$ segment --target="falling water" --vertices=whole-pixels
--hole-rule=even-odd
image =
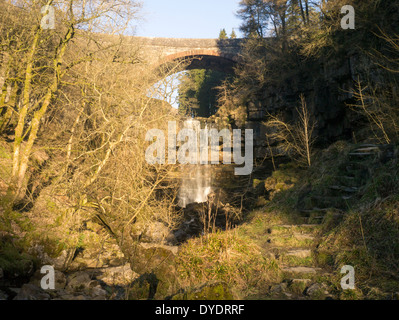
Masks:
[[[208,195],[212,192],[211,183],[210,169],[208,166],[194,165],[186,165],[182,170],[182,181],[179,193],[179,206],[183,208],[192,203],[202,203],[208,201]]]
[[[178,205],[183,208],[190,204],[195,203],[203,203],[208,200],[208,196],[212,191],[212,186],[211,165],[206,165],[197,164],[193,165],[181,165],[181,184],[178,198],[179,202]],[[199,136],[199,130],[202,128],[200,122],[196,120],[191,119],[183,123],[185,128],[194,129],[197,133],[198,138]]]

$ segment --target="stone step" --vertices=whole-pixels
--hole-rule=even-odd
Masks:
[[[350,181],[355,180],[355,177],[353,176],[338,176],[338,178],[345,179]]]
[[[338,183],[345,186],[350,187],[359,187],[361,186],[361,182],[353,176],[337,176],[337,183]]]
[[[331,190],[344,192],[351,193],[356,193],[360,190],[356,187],[349,187],[345,186],[335,185],[336,186],[331,186],[329,187]]]
[[[363,143],[359,143],[361,144],[356,144],[355,147],[357,148],[361,148],[374,147],[378,148],[386,146],[389,146],[387,145],[379,144]]]
[[[315,217],[312,217],[308,219],[312,222],[315,222],[320,225],[322,224],[324,219],[325,219],[325,216],[319,216]]]
[[[312,256],[312,250],[308,249],[293,249],[289,251],[285,254],[287,256],[299,258],[307,258]]]
[[[308,202],[306,208],[305,206],[305,210],[310,210],[314,208],[323,209],[329,209],[333,208],[338,209],[343,209],[347,208],[345,201],[342,197],[343,197],[343,194],[339,191],[340,195],[330,196],[320,196],[312,195]],[[334,191],[330,191],[331,194]],[[346,196],[349,194],[345,194],[344,196]]]
[[[373,152],[366,153],[364,152],[358,152],[356,153],[349,153],[349,156],[354,157],[361,157],[374,156],[377,154]]]
[[[283,272],[297,274],[302,274],[300,275],[307,274],[315,274],[323,272],[321,268],[309,267],[297,266],[299,267],[284,267],[281,269]]]
[[[270,248],[278,248],[280,252],[284,253],[292,249],[300,247],[301,248],[312,248],[314,245],[315,238],[312,234],[306,233],[302,234],[298,232],[291,232],[282,234],[272,235],[264,244],[264,246]],[[316,225],[319,226],[321,225]]]
[[[314,208],[307,210],[306,209],[299,211],[304,214],[321,213],[326,213],[331,209],[329,208]]]
[[[367,170],[368,168],[365,163],[363,163],[356,161],[353,160],[348,162],[345,168],[346,170],[346,172],[352,173],[361,170]]]
[[[292,236],[296,238],[297,238],[297,235],[306,235],[313,236],[314,233],[317,232],[320,227],[320,225],[316,223],[304,223],[305,224],[291,225],[284,225],[274,226],[271,230],[271,235],[283,236],[284,235]],[[308,218],[306,218],[306,222],[308,221]]]
[[[294,233],[293,235],[296,239],[300,241],[305,240],[315,240],[315,236],[314,236],[310,234],[304,234],[298,233]]]
[[[330,207],[328,208],[314,208],[307,210],[301,210],[300,212],[305,215],[309,215],[313,213],[321,214],[324,215],[330,212],[334,212],[334,215],[339,215],[343,214],[342,210],[334,207]],[[348,200],[353,197],[342,197],[343,200]]]
[[[273,227],[276,227],[289,229],[298,228],[317,228],[320,226],[316,224],[293,224],[291,225],[277,225]]]
[[[311,283],[313,281],[310,279],[293,279],[290,281],[290,285],[295,284],[302,284],[307,285]]]
[[[365,146],[355,149],[350,153],[369,153],[373,152],[374,153],[379,151],[381,149],[378,146],[374,145],[365,145]]]

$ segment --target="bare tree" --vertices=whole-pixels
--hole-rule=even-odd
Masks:
[[[367,86],[363,86],[359,78],[355,81],[353,95],[357,103],[347,105],[353,110],[366,117],[370,125],[371,132],[373,133],[378,142],[383,143],[390,144],[394,138],[397,139],[399,131],[398,123],[399,119],[397,110],[393,104],[399,99],[391,90],[377,90],[370,82]]]
[[[288,123],[278,116],[269,115],[269,120],[264,124],[273,129],[273,133],[267,137],[276,141],[280,141],[282,144],[283,153],[294,156],[299,162],[305,164],[310,167],[312,163],[313,146],[315,141],[313,134],[315,126],[315,122],[311,118],[304,95],[301,95],[300,100],[300,107],[296,109],[298,117],[296,123],[292,124]]]
[[[46,1],[18,1],[6,4],[10,9],[15,11],[24,18],[21,28],[28,31],[20,36],[15,32],[5,33],[9,40],[9,45],[6,52],[9,61],[18,61],[22,67],[15,74],[5,71],[9,78],[5,80],[7,84],[16,77],[20,86],[18,95],[14,100],[14,106],[7,106],[8,109],[13,108],[17,116],[14,131],[14,138],[13,164],[11,180],[9,186],[9,194],[18,200],[24,196],[24,186],[29,162],[38,134],[42,122],[53,104],[54,100],[59,92],[61,83],[66,79],[70,71],[75,66],[88,58],[80,56],[73,60],[66,59],[74,56],[68,52],[73,39],[84,38],[91,31],[108,31],[111,26],[116,33],[121,33],[123,27],[126,27],[137,7],[135,2],[124,0],[119,0],[111,2],[98,0],[86,1],[72,0],[58,1],[48,0]],[[46,30],[41,23],[43,7],[48,8],[55,8],[57,25],[55,30]],[[6,112],[2,123],[9,122],[10,112]],[[5,102],[5,90],[3,90],[1,102]],[[18,19],[15,14],[13,19]]]

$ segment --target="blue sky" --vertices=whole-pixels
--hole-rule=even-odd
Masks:
[[[142,19],[136,29],[136,36],[155,37],[196,38],[217,38],[221,29],[225,28],[229,36],[233,28],[240,37],[240,33],[238,29],[241,22],[234,14],[238,9],[239,0],[142,0],[143,6],[141,11]]]

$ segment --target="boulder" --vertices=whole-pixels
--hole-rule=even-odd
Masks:
[[[170,246],[159,244],[152,244],[146,243],[142,243],[139,245],[145,249],[157,248],[161,248],[165,250],[170,251],[172,254],[177,255],[179,250],[179,247],[177,246]]]
[[[306,289],[312,281],[311,279],[294,279],[290,281],[289,288],[290,292],[292,292],[298,295],[303,295]]]
[[[91,293],[94,297],[95,298],[103,298],[105,301],[107,294],[107,292],[103,289],[100,287],[96,287],[94,288],[93,288]]]
[[[307,295],[312,299],[318,299],[322,300],[326,299],[329,295],[329,293],[327,289],[327,286],[323,284],[316,283],[307,288],[306,291],[306,295]]]
[[[163,222],[156,221],[148,224],[141,223],[137,223],[131,231],[131,237],[137,241],[140,239],[141,242],[151,243],[174,244],[176,243],[176,239],[173,233]]]
[[[270,293],[273,297],[284,298],[290,298],[288,297],[292,294],[288,293],[288,283],[283,282],[283,283],[278,284],[271,287],[270,289]]]
[[[14,299],[15,300],[50,300],[50,295],[40,288],[32,284],[24,284],[21,289],[17,295]]]
[[[169,228],[162,223],[160,222],[154,222],[149,225],[144,234],[144,240],[148,240],[148,242],[159,243],[173,243],[176,241],[174,236],[171,232]]]
[[[90,276],[87,272],[81,271],[71,274],[68,278],[66,289],[72,291],[79,291],[83,290],[88,287],[91,281],[91,277]]]
[[[134,281],[139,275],[131,270],[130,264],[126,264],[121,266],[116,267],[104,268],[101,269],[101,274],[97,275],[97,279],[104,282],[107,285],[112,286],[119,285],[121,286],[128,285]]]
[[[171,295],[178,290],[177,277],[175,263],[175,258],[178,248],[169,246],[150,244],[152,245],[141,244],[136,242],[131,244],[127,250],[131,251],[128,255],[130,258],[130,263],[132,270],[141,275],[140,277],[135,280],[130,291],[130,299],[138,300],[143,299],[166,299],[164,298]]]

